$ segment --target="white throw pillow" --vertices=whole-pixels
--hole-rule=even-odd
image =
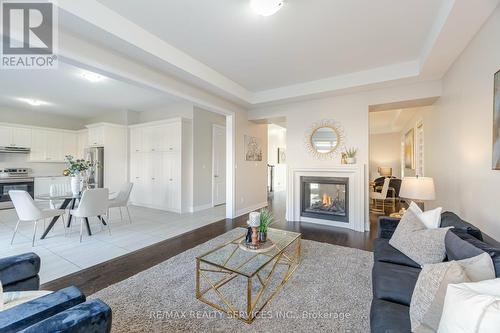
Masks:
[[[443,312],[437,333],[496,333],[500,332],[500,278],[473,283],[450,284],[447,289]]]
[[[412,201],[409,207],[409,210],[412,210],[420,221],[425,225],[427,229],[432,229],[439,228],[441,223],[441,219],[442,207],[439,207],[435,209],[423,212],[419,206],[414,202]]]

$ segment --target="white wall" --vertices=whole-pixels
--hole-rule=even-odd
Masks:
[[[418,83],[363,92],[306,101],[293,102],[281,105],[257,108],[249,111],[249,119],[259,120],[285,117],[287,122],[287,160],[288,170],[301,167],[326,167],[340,164],[340,157],[333,160],[316,160],[308,152],[305,147],[305,138],[313,123],[326,119],[332,119],[340,123],[344,129],[346,146],[358,148],[357,163],[366,166],[365,213],[365,219],[368,224],[368,190],[368,184],[369,124],[368,113],[370,105],[374,105],[420,99],[441,96],[441,84],[438,80]]]
[[[286,186],[287,168],[286,163],[282,163],[278,164],[278,148],[286,149],[286,128],[272,124],[268,126],[268,164],[274,165],[274,179],[273,186],[275,192],[282,191],[286,190]]]
[[[164,107],[152,109],[151,110],[139,112],[139,116],[138,123],[141,123],[166,119],[170,118],[179,117],[190,119],[193,119],[193,104],[186,102],[179,102],[166,105]]]
[[[235,134],[235,180],[236,186],[235,197],[236,207],[235,211],[237,216],[259,209],[263,207],[267,206],[267,124],[257,124],[248,121],[247,113],[239,112],[235,114],[236,133]],[[263,161],[257,162],[249,161],[245,161],[244,136],[247,135],[257,137],[261,140],[263,152]]]
[[[437,199],[431,206],[442,206],[446,209],[454,211],[496,239],[500,241],[500,211],[498,202],[500,197],[500,171],[492,171],[492,145],[493,81],[494,73],[500,69],[500,6],[493,14],[450,69],[443,79],[443,94],[436,104],[430,119],[425,121],[426,131],[426,142],[431,142],[426,148],[426,175],[434,177],[436,183]]]
[[[195,210],[205,209],[212,206],[212,171],[213,139],[212,132],[214,124],[225,126],[226,118],[221,115],[195,107],[193,117],[193,184],[194,188],[193,193],[193,205]]]
[[[394,133],[374,134],[370,134],[370,151],[369,155],[370,161],[369,160],[370,166],[369,175],[372,180],[379,177],[378,167],[391,167],[393,172],[393,176],[397,177],[401,177],[401,135],[398,131]]]
[[[63,129],[74,130],[82,129],[87,122],[85,119],[81,118],[72,117],[40,111],[34,111],[25,109],[5,107],[0,107],[0,122],[20,124],[34,126],[57,128]]]

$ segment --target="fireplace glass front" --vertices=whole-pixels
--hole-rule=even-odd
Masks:
[[[349,223],[348,200],[349,197],[348,192],[349,178],[339,177],[301,177],[301,216],[320,219],[324,219],[341,222]]]

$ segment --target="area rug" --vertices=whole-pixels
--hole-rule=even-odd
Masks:
[[[295,273],[263,310],[262,314],[251,325],[228,316],[197,300],[195,296],[195,257],[224,242],[229,241],[245,233],[245,229],[238,228],[191,249],[136,275],[93,294],[88,298],[99,298],[112,307],[113,315],[112,332],[307,332],[369,332],[369,313],[372,294],[371,287],[371,270],[373,262],[373,256],[371,252],[312,241],[302,240],[302,262]],[[245,288],[244,283],[240,288]]]

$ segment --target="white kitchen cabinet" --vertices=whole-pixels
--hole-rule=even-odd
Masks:
[[[14,127],[12,129],[12,145],[17,147],[30,148],[32,143],[32,131],[30,128]]]
[[[155,124],[142,127],[134,127],[130,129],[130,152],[177,152],[180,150],[181,142],[181,130],[182,124],[179,122],[170,122],[172,123]]]
[[[36,162],[45,161],[46,153],[46,145],[47,139],[45,130],[35,129],[32,132],[32,145],[30,155],[29,157],[30,161]]]
[[[10,127],[2,126],[0,128],[0,146],[5,147],[10,146],[11,142],[11,132],[12,132]]]
[[[63,146],[62,150],[63,154],[63,158],[64,160],[66,155],[70,155],[76,158],[80,158],[77,155],[77,139],[78,141],[77,133],[71,132],[65,132],[63,133],[62,134],[62,140]]]
[[[18,147],[29,148],[31,147],[32,139],[31,137],[32,133],[31,129],[29,128],[10,126],[0,126],[0,146],[11,147]]]
[[[32,145],[29,159],[33,162],[50,162],[57,163],[64,162],[66,154],[75,156],[76,152],[76,143],[77,137],[75,132],[60,130],[49,130],[36,128],[32,130]]]
[[[131,128],[130,131],[130,152],[133,153],[143,152],[142,143],[142,137],[143,129],[141,128]]]
[[[60,131],[47,130],[46,133],[46,151],[45,160],[49,162],[57,162],[64,160],[63,154],[64,156],[63,149],[64,148],[63,141],[63,135]]]
[[[88,142],[89,141],[88,136],[88,130],[79,130],[77,134],[77,150],[76,157],[79,159],[85,159],[85,150],[89,147]]]
[[[105,142],[105,125],[89,125],[88,128],[88,142],[89,146],[93,147],[100,146],[104,146]]]
[[[131,196],[131,203],[138,205],[180,213],[190,211],[192,207],[192,199],[182,199],[189,197],[189,183],[183,184],[182,177],[185,170],[187,177],[190,167],[183,157],[184,155],[189,156],[190,152],[190,142],[183,142],[183,131],[189,131],[187,137],[191,134],[191,121],[179,118],[147,124],[132,125],[130,129],[130,180],[134,185]]]

